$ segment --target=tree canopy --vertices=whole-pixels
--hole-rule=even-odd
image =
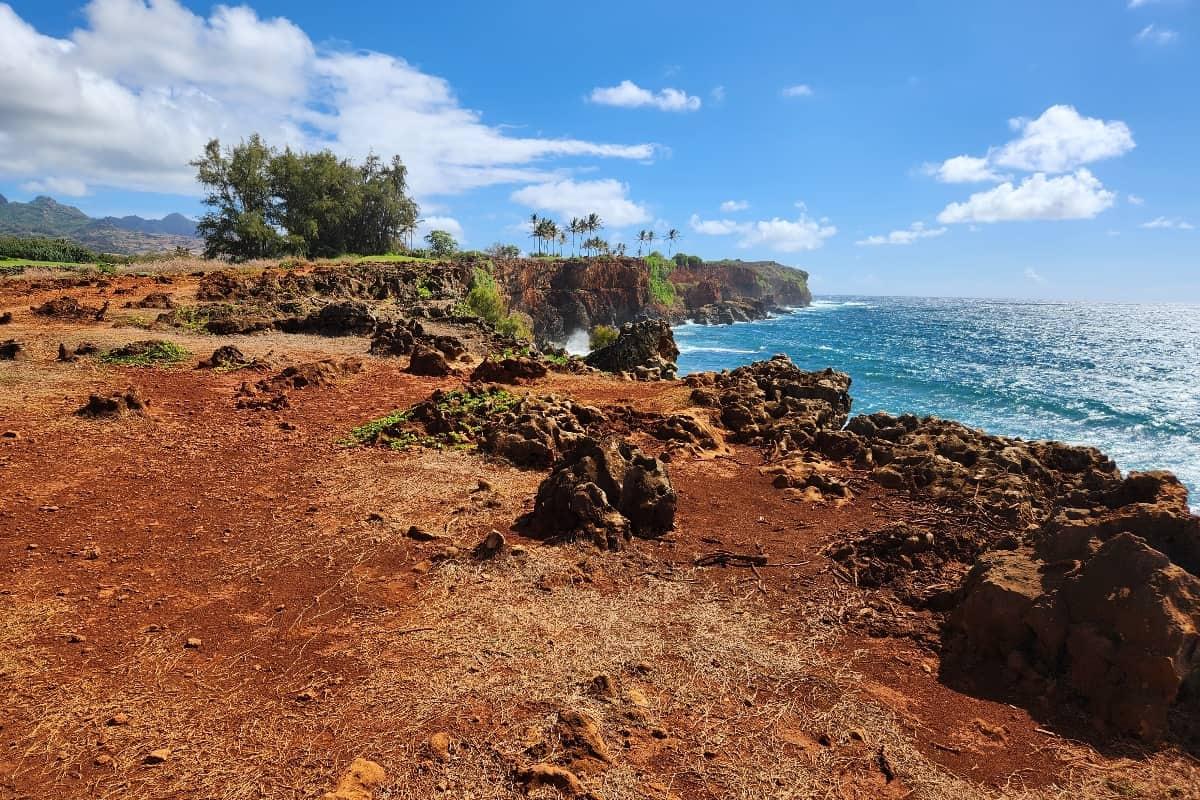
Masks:
[[[348,253],[377,254],[389,252],[417,226],[418,206],[407,194],[407,171],[397,155],[388,164],[372,153],[359,166],[328,151],[307,153],[271,148],[257,134],[233,147],[222,149],[219,140],[210,140],[201,157],[192,163],[206,192],[204,202],[210,209],[196,226],[205,243],[205,256],[243,260],[294,255],[324,258]]]

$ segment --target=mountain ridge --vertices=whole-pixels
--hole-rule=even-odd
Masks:
[[[148,219],[136,216],[92,218],[77,207],[61,203],[49,196],[39,196],[28,202],[11,201],[0,195],[0,235],[31,236],[66,239],[100,252],[130,255],[171,250],[181,247],[188,250],[199,249],[200,243],[195,231],[195,222],[179,213],[169,214],[160,219]]]

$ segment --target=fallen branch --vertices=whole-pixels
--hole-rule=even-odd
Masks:
[[[751,567],[766,566],[769,558],[764,554],[744,554],[721,550],[695,558],[692,565],[699,567],[720,566]]]

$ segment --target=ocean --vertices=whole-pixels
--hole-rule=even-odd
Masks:
[[[852,375],[853,413],[906,412],[955,419],[995,434],[1096,446],[1111,456],[1123,470],[1169,469],[1188,486],[1192,508],[1200,508],[1200,306],[1040,302],[968,299],[839,296],[817,298],[811,306],[765,320],[728,326],[681,325],[676,328],[680,373],[731,368],[785,352],[803,369],[834,368]]]

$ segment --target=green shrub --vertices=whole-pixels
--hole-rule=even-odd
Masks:
[[[507,303],[493,277],[486,269],[476,267],[473,272],[472,284],[467,296],[465,305],[468,311],[493,325],[501,334],[513,336],[520,339],[532,339],[532,319],[526,314],[519,312],[509,312]]]
[[[521,312],[512,312],[496,324],[497,331],[503,334],[523,340],[531,340],[533,336],[533,319],[528,315]]]
[[[675,266],[674,262],[666,260],[656,252],[647,257],[645,261],[649,270],[649,287],[652,298],[658,305],[669,307],[675,305],[677,301],[677,296],[674,284],[668,279]]]
[[[35,261],[75,263],[93,263],[99,260],[100,256],[91,250],[64,239],[54,239],[38,237],[0,236],[0,257]]]
[[[173,342],[162,340],[147,340],[133,342],[106,352],[99,358],[103,363],[126,366],[151,366],[161,364],[173,364],[185,361],[191,357],[190,352]]]
[[[592,328],[589,334],[589,348],[593,351],[599,350],[610,345],[615,342],[619,335],[619,331],[615,327],[601,324]]]

